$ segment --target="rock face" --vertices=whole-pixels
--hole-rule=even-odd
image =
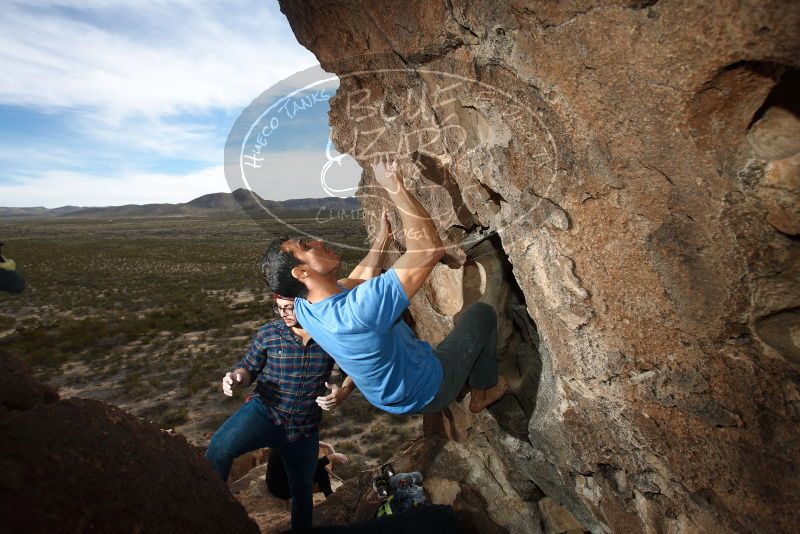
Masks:
[[[390,461],[396,472],[421,471],[425,476],[423,484],[430,503],[451,506],[460,525],[460,531],[469,534],[505,531],[526,534],[533,532],[553,532],[573,534],[583,534],[584,529],[568,511],[543,495],[533,483],[516,480],[514,473],[507,473],[503,460],[482,434],[461,442],[444,438],[432,433],[400,450]],[[372,479],[380,470],[362,472],[339,487],[332,496],[315,507],[314,518],[315,526],[321,527],[356,523],[373,518],[381,502],[372,485]],[[498,429],[488,415],[479,426]],[[458,413],[462,408],[454,405],[453,410]]]
[[[412,306],[420,335],[434,343],[442,338],[463,306],[479,298],[496,304],[501,312],[502,370],[512,380],[512,393],[488,414],[475,418],[456,408],[426,422],[427,428],[457,442],[449,446],[491,460],[495,472],[506,473],[498,495],[493,484],[474,484],[482,502],[493,502],[489,519],[498,530],[550,529],[518,502],[562,504],[592,532],[773,532],[795,530],[800,500],[800,163],[798,96],[800,92],[800,5],[777,0],[696,2],[623,0],[562,2],[509,0],[373,2],[313,0],[280,3],[300,42],[316,54],[324,69],[339,75],[341,83],[329,114],[335,143],[366,167],[370,157],[385,151],[415,160],[404,165],[410,186],[432,214],[450,252]],[[373,217],[382,201],[367,170],[359,194],[366,212]]]
[[[94,400],[75,399],[59,400],[54,392],[30,379],[25,365],[6,353],[0,353],[0,381],[14,392],[14,399],[4,391],[0,411],[0,442],[2,449],[0,487],[0,524],[6,533],[52,532],[121,533],[192,532],[260,532],[201,454],[183,438],[144,424],[133,416],[119,409]]]

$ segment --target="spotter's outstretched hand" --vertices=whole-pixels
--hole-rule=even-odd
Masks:
[[[337,406],[348,396],[349,392],[335,384],[330,384],[325,381],[325,387],[331,389],[331,393],[325,396],[316,397],[316,403],[324,410],[329,411],[333,409]]]
[[[236,373],[229,372],[223,377],[222,384],[222,389],[224,394],[228,396],[233,396],[233,388],[239,386],[242,381],[241,375]]]

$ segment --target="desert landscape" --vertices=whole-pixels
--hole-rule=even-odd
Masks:
[[[258,273],[257,263],[265,243],[273,236],[288,231],[277,222],[230,215],[212,217],[26,220],[3,221],[8,256],[14,256],[29,285],[21,296],[0,296],[0,347],[24,359],[33,368],[38,379],[59,389],[62,398],[77,397],[95,399],[117,406],[163,429],[171,429],[204,449],[214,431],[241,404],[248,391],[240,390],[232,397],[223,396],[219,382],[229,366],[242,357],[259,325],[275,318],[270,297]],[[356,390],[342,406],[324,415],[320,437],[350,457],[350,463],[337,467],[336,474],[344,480],[385,460],[403,444],[421,434],[421,416],[395,416],[375,410]],[[362,243],[368,237],[362,222],[346,218],[318,222],[315,217],[302,214],[290,223],[329,241],[352,244]],[[344,249],[343,272],[360,261],[358,251]]]
[[[245,457],[226,486],[202,455],[214,430],[242,404],[246,391],[227,399],[220,390],[222,376],[244,353],[257,327],[275,316],[256,264],[264,246],[273,236],[303,231],[339,245],[345,273],[361,258],[367,234],[376,235],[385,208],[395,237],[382,268],[389,268],[403,250],[417,269],[409,306],[417,338],[436,346],[453,333],[481,353],[496,338],[498,373],[509,389],[483,412],[469,409],[483,394],[465,394],[421,417],[394,417],[376,411],[357,392],[322,421],[321,438],[349,457],[327,500],[316,493],[312,526],[349,532],[374,519],[380,500],[373,478],[388,459],[398,473],[421,472],[429,506],[410,511],[439,515],[461,532],[524,534],[691,534],[796,532],[800,507],[800,13],[800,2],[735,0],[489,1],[468,2],[280,0],[270,2],[160,3],[155,7],[112,1],[65,8],[60,2],[5,3],[0,107],[3,169],[0,192],[0,240],[29,285],[20,295],[0,295],[0,436],[4,466],[0,484],[0,524],[4,532],[276,533],[290,529],[289,504],[266,496],[262,465]],[[497,332],[460,326],[475,303],[494,308]],[[448,532],[430,522],[414,526],[403,512],[377,521],[380,534],[399,522],[415,534]],[[335,288],[326,263],[309,264],[321,296]],[[314,201],[346,191],[353,195],[320,213]],[[404,183],[372,166],[396,159]],[[472,384],[495,378],[493,369],[479,367]],[[293,230],[265,215],[265,208],[291,221]],[[18,280],[11,261],[2,261],[7,278]],[[403,384],[430,384],[409,372]],[[404,392],[386,380],[380,393]]]

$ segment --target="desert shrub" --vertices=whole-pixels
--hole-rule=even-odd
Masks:
[[[388,437],[388,431],[386,426],[381,423],[376,423],[372,428],[370,432],[371,437],[376,440],[382,440]]]
[[[147,421],[150,421],[162,428],[172,428],[188,422],[188,408],[184,406],[172,406],[165,403],[161,403],[144,410],[139,413],[139,417]]]
[[[202,375],[198,375],[200,374],[189,377],[185,385],[185,390],[187,393],[187,397],[190,397],[201,391],[210,388],[211,380],[209,376]]]
[[[120,384],[122,389],[122,393],[126,396],[134,399],[143,397],[148,394],[151,390],[150,386],[142,380],[141,374],[135,373],[129,373],[121,380]]]
[[[215,431],[226,421],[230,414],[224,413],[216,413],[206,417],[200,426],[203,429],[209,431]]]
[[[342,465],[337,465],[334,469],[335,474],[346,481],[352,478],[368,467],[364,463],[356,459],[352,459],[349,463]]]
[[[9,329],[14,327],[16,323],[16,319],[12,316],[0,315],[0,331]]]
[[[373,458],[379,462],[384,462],[390,458],[397,450],[398,443],[377,440],[364,451],[365,456]]]
[[[158,421],[162,428],[173,428],[187,422],[188,420],[188,408],[184,407],[177,407],[166,411]]]
[[[359,433],[345,420],[337,420],[333,417],[331,421],[326,421],[323,414],[322,431],[322,435],[324,435],[325,439],[347,437]]]
[[[365,450],[365,455],[375,457],[379,459],[383,449],[383,443],[374,443]]]

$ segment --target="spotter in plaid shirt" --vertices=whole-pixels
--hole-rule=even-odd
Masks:
[[[222,393],[232,397],[234,388],[248,386],[256,379],[256,399],[246,403],[227,419],[211,438],[205,456],[223,480],[228,480],[234,459],[252,450],[267,447],[282,458],[286,471],[292,499],[292,529],[311,528],[313,507],[312,488],[313,477],[317,464],[319,437],[320,409],[328,410],[336,406],[349,395],[354,386],[348,376],[341,388],[332,383],[330,395],[320,396],[326,389],[325,381],[330,376],[333,361],[297,322],[294,314],[293,301],[274,295],[275,311],[282,319],[265,324],[255,336],[250,350],[232,371],[227,372],[222,381]]]
[[[325,383],[330,377],[334,363],[330,356],[311,338],[304,347],[301,341],[281,319],[266,324],[257,332],[246,355],[231,369],[242,368],[248,371],[253,380],[257,382],[255,392],[268,408],[270,416],[275,424],[284,426],[289,443],[303,436],[308,436],[319,427],[322,412],[316,401],[317,397],[325,394]]]

